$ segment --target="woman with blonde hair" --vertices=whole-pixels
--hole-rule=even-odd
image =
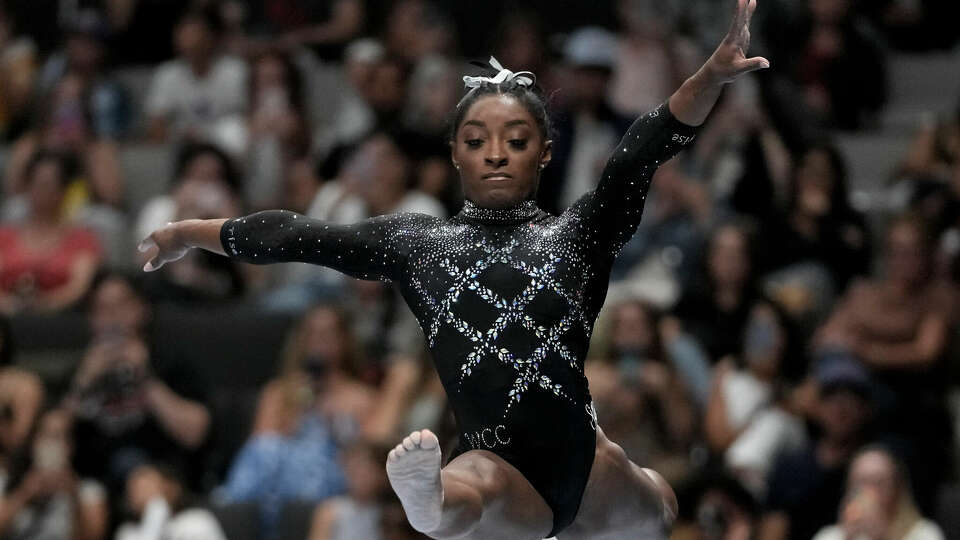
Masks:
[[[904,465],[890,450],[878,445],[871,445],[861,449],[852,461],[847,482],[847,494],[841,508],[838,524],[824,528],[815,536],[813,540],[943,540],[944,535],[937,525],[920,514],[913,500],[909,478]]]

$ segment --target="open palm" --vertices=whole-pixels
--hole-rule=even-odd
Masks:
[[[719,46],[712,55],[706,64],[709,73],[718,83],[728,83],[745,73],[769,67],[769,61],[762,57],[747,58],[746,54],[749,48],[750,38],[749,24],[756,6],[756,0],[737,0],[736,12],[728,32]]]

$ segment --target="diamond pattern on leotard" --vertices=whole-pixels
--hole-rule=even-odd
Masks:
[[[538,266],[515,256],[514,252],[520,243],[513,237],[503,246],[493,246],[483,237],[472,245],[483,253],[473,265],[461,269],[451,258],[444,258],[439,265],[453,281],[441,300],[434,297],[414,279],[414,286],[434,312],[432,320],[426,330],[428,343],[432,349],[442,324],[448,324],[473,344],[473,348],[460,366],[459,385],[472,375],[473,371],[482,361],[498,361],[515,369],[517,376],[507,395],[507,401],[504,411],[504,417],[531,386],[538,386],[561,398],[573,401],[562,387],[540,371],[541,366],[551,352],[558,354],[572,369],[580,371],[576,359],[562,341],[562,337],[574,323],[580,322],[590,327],[575,293],[563,289],[553,276],[562,257],[549,253],[544,255]],[[530,280],[514,298],[505,298],[482,283],[479,278],[484,271],[499,262],[523,273]],[[554,291],[567,302],[569,310],[559,321],[549,328],[539,325],[533,317],[525,312],[525,308],[545,289]],[[472,291],[481,299],[497,311],[498,315],[489,328],[478,329],[457,313],[456,305],[461,295],[467,290]],[[497,341],[509,324],[519,325],[537,337],[540,344],[528,357],[521,357]]]

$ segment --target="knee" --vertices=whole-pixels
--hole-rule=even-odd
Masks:
[[[648,477],[653,483],[662,501],[664,522],[667,527],[671,527],[678,514],[678,502],[674,491],[666,480],[658,473],[652,469],[642,468],[639,470]]]

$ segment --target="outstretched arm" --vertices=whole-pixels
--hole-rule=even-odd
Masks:
[[[356,278],[390,280],[398,278],[403,269],[405,258],[419,232],[438,219],[424,214],[405,213],[376,216],[349,225],[336,224],[310,218],[285,210],[269,210],[233,219],[203,220],[189,220],[170,224],[156,231],[141,243],[140,250],[157,249],[156,254],[144,267],[144,271],[151,271],[180,258],[191,248],[198,247],[242,261],[257,264],[268,264],[282,262],[306,262],[330,267]]]
[[[717,101],[723,86],[745,73],[770,66],[763,57],[745,58],[745,52],[749,46],[749,22],[756,5],[756,0],[737,0],[737,9],[727,35],[706,63],[677,90],[666,102],[636,120],[624,136],[608,161],[595,191],[587,194],[571,208],[583,215],[583,224],[591,238],[590,245],[603,255],[615,257],[639,225],[645,198],[654,173],[659,165],[671,158],[694,139],[698,128],[705,120]]]
[[[727,34],[721,43],[711,56],[697,72],[683,83],[679,89],[670,97],[669,103],[670,111],[680,122],[692,126],[701,126],[717,101],[724,85],[749,72],[770,67],[769,61],[762,57],[747,58],[746,53],[749,47],[750,39],[749,24],[756,5],[756,0],[737,0],[737,9]]]

